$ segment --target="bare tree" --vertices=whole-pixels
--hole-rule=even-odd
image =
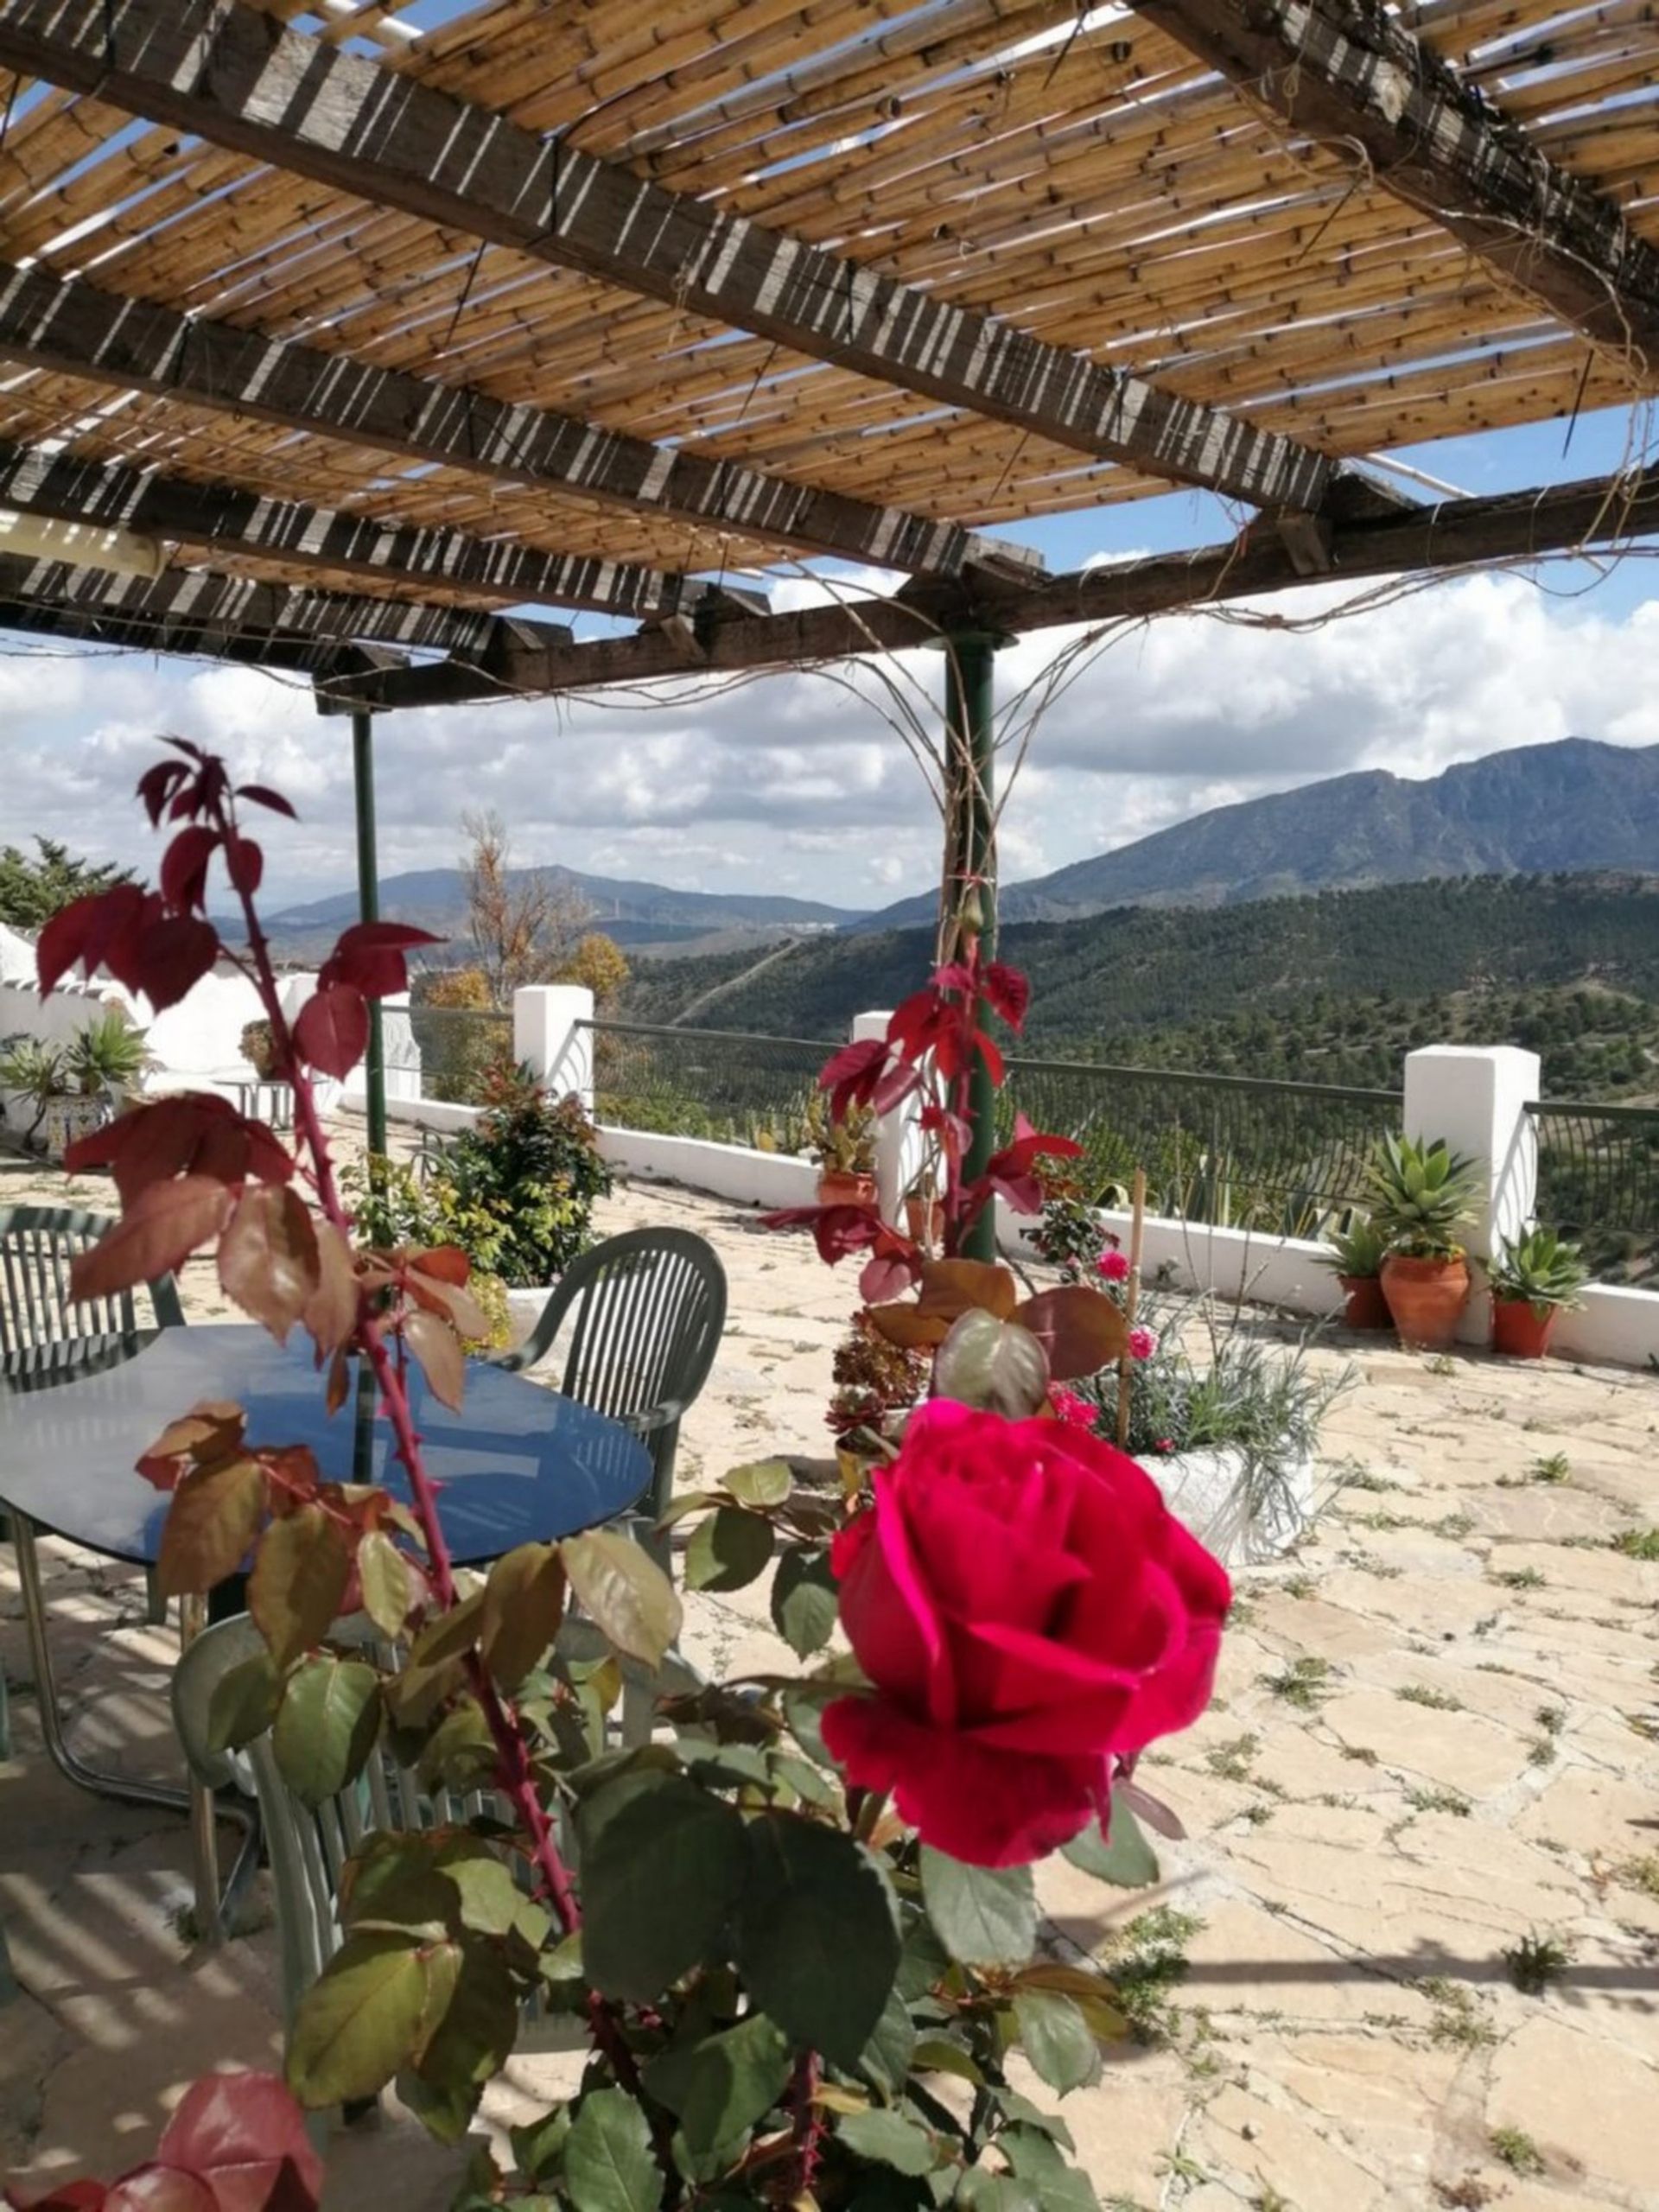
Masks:
[[[460,867],[471,939],[493,1005],[508,1007],[516,989],[551,978],[569,960],[590,910],[573,887],[550,880],[543,870],[525,870],[513,879],[508,831],[499,814],[493,810],[464,814],[461,826],[469,842]]]

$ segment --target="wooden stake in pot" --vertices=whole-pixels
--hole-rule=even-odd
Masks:
[[[1124,1308],[1126,1325],[1125,1342],[1120,1352],[1116,1420],[1116,1441],[1119,1449],[1127,1451],[1130,1416],[1131,1377],[1135,1363],[1128,1348],[1128,1333],[1135,1322],[1141,1280],[1146,1188],[1145,1169],[1137,1166],[1133,1178],[1131,1200],[1130,1268],[1127,1281]]]

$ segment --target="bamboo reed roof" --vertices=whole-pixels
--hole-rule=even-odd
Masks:
[[[0,0],[0,501],[152,529],[175,565],[276,585],[482,611],[528,603],[719,620],[777,563],[831,552],[939,576],[1019,576],[998,526],[1206,483],[1251,510],[1344,524],[1401,505],[1398,487],[1345,467],[1393,447],[1643,399],[1659,377],[1659,37],[1651,0],[1564,7],[1556,0],[1156,0],[1080,15],[1075,0],[422,0],[407,18],[374,0]],[[1002,356],[1007,331],[1040,343]]]

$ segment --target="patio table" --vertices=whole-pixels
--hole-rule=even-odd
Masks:
[[[68,1746],[58,1705],[35,1538],[42,1530],[106,1558],[145,1567],[156,1560],[169,1500],[136,1471],[136,1461],[172,1421],[201,1401],[233,1400],[245,1410],[250,1440],[258,1446],[309,1446],[326,1479],[378,1483],[407,1503],[410,1491],[370,1380],[331,1419],[308,1338],[297,1330],[284,1347],[252,1325],[230,1324],[143,1331],[16,1352],[0,1359],[0,1510],[10,1516],[43,1738],[54,1765],[77,1785],[126,1802],[191,1810],[192,1793],[162,1782],[92,1766]],[[456,1565],[482,1565],[526,1541],[548,1541],[616,1517],[634,1503],[652,1478],[649,1451],[623,1424],[485,1360],[469,1360],[463,1409],[453,1412],[432,1396],[414,1362],[408,1380],[428,1468],[439,1485],[439,1516]],[[211,1858],[211,1823],[205,1848],[199,1834],[199,1905],[205,1921],[216,1919],[218,1897],[201,1897],[200,1861]]]

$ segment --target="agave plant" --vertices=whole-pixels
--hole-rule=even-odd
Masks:
[[[1453,1258],[1462,1252],[1456,1233],[1474,1218],[1476,1188],[1474,1163],[1465,1156],[1452,1154],[1443,1140],[1422,1145],[1405,1135],[1388,1135],[1381,1140],[1370,1169],[1373,1228],[1385,1238],[1387,1252],[1415,1258]]]
[[[1348,1229],[1333,1230],[1327,1239],[1328,1250],[1320,1255],[1322,1262],[1344,1278],[1357,1281],[1377,1278],[1389,1248],[1389,1235],[1378,1223],[1362,1212],[1351,1216]]]
[[[1504,1239],[1500,1255],[1491,1262],[1488,1270],[1492,1297],[1503,1302],[1528,1302],[1541,1319],[1551,1308],[1575,1308],[1582,1304],[1580,1294],[1589,1276],[1580,1246],[1561,1239],[1554,1230],[1537,1226],[1518,1239]]]

